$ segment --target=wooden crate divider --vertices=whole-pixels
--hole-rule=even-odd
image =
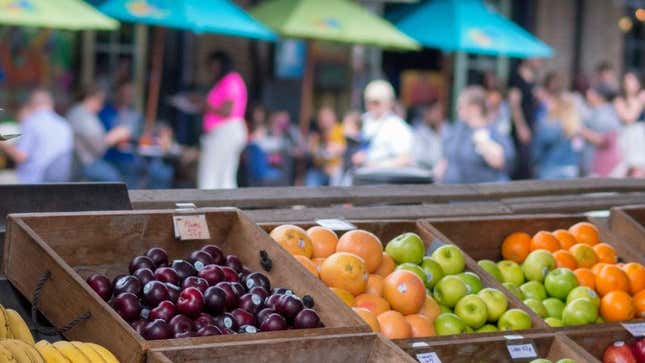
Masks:
[[[609,226],[612,232],[627,242],[642,254],[645,254],[645,204],[639,205],[612,208],[609,222]]]

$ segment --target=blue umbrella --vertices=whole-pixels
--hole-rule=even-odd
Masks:
[[[523,58],[544,57],[550,57],[553,53],[552,49],[547,45],[521,27],[485,5],[482,0],[432,0],[395,10],[387,16],[399,29],[424,46],[431,48],[436,48],[446,51],[454,51],[488,55],[496,55]]]
[[[187,30],[197,33],[213,33],[236,36],[246,37],[264,40],[276,40],[275,33],[260,23],[238,6],[227,0],[109,0],[98,7],[103,12],[122,21],[140,23]]]

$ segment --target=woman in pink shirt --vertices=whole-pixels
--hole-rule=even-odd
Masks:
[[[232,62],[229,56],[223,52],[217,51],[210,54],[208,58],[208,63],[215,80],[215,84],[209,92],[206,99],[203,121],[203,129],[204,133],[201,139],[201,151],[198,174],[198,189],[228,189],[237,187],[236,178],[240,155],[246,143],[247,137],[247,131],[244,119],[247,101],[247,92],[245,84],[240,74],[234,71]]]

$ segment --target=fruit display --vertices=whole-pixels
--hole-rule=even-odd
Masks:
[[[532,236],[523,232],[517,232],[510,234],[502,241],[500,250],[503,260],[496,263],[486,259],[478,261],[479,266],[498,280],[552,327],[573,326],[603,322],[616,322],[645,317],[645,267],[638,263],[619,263],[616,252],[611,245],[600,241],[597,226],[587,222],[578,222],[566,230],[562,229],[551,232],[540,231]]]
[[[402,233],[384,245],[379,237],[368,231],[359,229],[346,232],[339,237],[334,231],[320,226],[315,226],[306,230],[294,225],[281,225],[271,231],[270,236],[297,259],[308,271],[319,278],[344,302],[370,326],[373,331],[381,333],[391,339],[399,339],[503,330],[516,330],[532,328],[530,314],[520,309],[509,308],[509,302],[502,291],[484,286],[479,276],[470,271],[466,271],[466,259],[461,250],[453,245],[440,246],[426,257],[426,247],[420,236],[414,233]]]
[[[629,344],[623,341],[617,341],[608,346],[604,351],[602,358],[602,363],[645,363],[645,337],[640,339],[636,340]]]
[[[111,280],[106,276],[94,273],[86,279],[87,284],[145,339],[151,340],[234,334],[323,327],[311,296],[298,297],[291,289],[272,286],[269,278],[262,273],[250,271],[236,255],[225,255],[220,248],[214,245],[205,245],[201,249],[192,251],[186,259],[170,260],[166,251],[158,247],[151,248],[141,255],[133,258],[129,265],[129,274],[120,275]]]

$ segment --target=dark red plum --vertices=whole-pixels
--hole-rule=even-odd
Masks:
[[[125,292],[116,296],[112,301],[112,305],[116,312],[125,320],[129,322],[133,321],[138,319],[142,308],[138,298],[134,293]]]
[[[274,310],[270,308],[265,308],[261,310],[256,314],[256,321],[260,326],[265,319],[265,318],[271,314],[276,313],[275,310]]]
[[[144,268],[150,268],[148,269],[154,270],[156,267],[154,263],[149,257],[145,256],[135,256],[131,261],[129,265],[129,270],[130,274],[133,274],[137,269]]]
[[[286,295],[278,294],[274,294],[265,299],[264,304],[267,307],[269,307],[275,310],[276,310],[276,305],[281,297]]]
[[[144,327],[148,322],[148,321],[141,319],[137,320],[136,320],[131,323],[130,324],[135,331],[139,334],[141,335]]]
[[[224,255],[220,248],[214,245],[206,245],[201,248],[201,250],[206,252],[212,257],[214,264],[219,265],[220,265],[224,264],[225,260]]]
[[[320,318],[316,311],[309,309],[303,309],[298,313],[294,319],[294,325],[293,323],[294,328],[300,329],[317,328],[320,326]]]
[[[168,266],[168,255],[166,251],[162,248],[157,247],[153,247],[146,251],[144,255],[151,259],[155,265],[155,267],[163,267]]]
[[[198,277],[205,279],[209,284],[210,287],[222,281],[225,281],[224,273],[220,267],[213,264],[205,266],[202,270],[198,272]]]
[[[143,337],[148,340],[154,340],[169,339],[175,336],[171,327],[168,323],[161,319],[157,319],[148,323],[143,329],[142,334]]]
[[[155,270],[154,274],[154,278],[159,281],[179,286],[181,282],[180,277],[174,269],[170,267],[160,267]]]
[[[203,327],[196,332],[196,336],[207,336],[222,335],[222,332],[217,326],[213,325],[208,325]]]
[[[177,313],[175,304],[168,300],[163,300],[158,306],[154,308],[150,311],[150,319],[153,320],[157,319],[161,319],[167,322],[169,322]]]
[[[256,324],[255,317],[253,314],[245,310],[239,308],[232,311],[231,314],[234,318],[239,326],[246,325],[252,325]]]
[[[227,255],[225,261],[225,265],[231,268],[237,273],[241,272],[243,267],[242,263],[236,255]]]
[[[243,285],[238,282],[230,282],[230,286],[232,287],[233,291],[237,296],[238,298],[240,297],[248,291],[243,287]]]
[[[185,289],[189,287],[194,287],[198,289],[199,289],[203,294],[208,287],[209,287],[209,283],[204,279],[199,277],[193,276],[189,276],[183,281],[182,285],[182,289]]]
[[[225,313],[219,315],[215,317],[215,325],[221,329],[223,332],[223,329],[229,329],[233,331],[233,332],[237,331],[239,327],[234,317],[231,313]]]
[[[115,281],[114,288],[114,295],[118,295],[125,292],[129,292],[138,295],[140,294],[142,289],[142,285],[139,279],[134,276],[126,275],[119,278]]]
[[[201,313],[198,317],[193,320],[193,322],[194,330],[198,330],[206,326],[211,325],[215,325],[215,320],[214,316],[211,315],[206,313]]]
[[[149,282],[155,279],[154,274],[152,270],[148,268],[141,268],[136,270],[133,274],[133,276],[137,277],[141,282],[143,286]]]
[[[264,320],[260,326],[260,331],[272,331],[285,330],[288,328],[287,321],[281,315],[276,313],[272,313],[267,316]]]
[[[159,305],[162,301],[166,300],[170,300],[168,289],[164,283],[159,281],[154,280],[149,282],[144,286],[143,291],[143,299],[145,304],[150,307],[155,307]]]
[[[223,271],[225,281],[232,282],[237,282],[239,281],[239,277],[237,273],[232,268],[226,266],[222,267],[221,266],[222,273]]]
[[[260,296],[264,301],[269,295],[268,291],[261,287],[257,286],[255,286],[249,290],[249,293],[254,294]]]
[[[276,312],[284,316],[288,321],[292,321],[295,317],[304,307],[303,303],[298,297],[291,295],[284,295],[280,297],[275,305]]]
[[[236,332],[230,329],[226,328],[220,328],[222,335],[232,335],[236,334]]]
[[[190,331],[194,330],[194,326],[193,322],[190,318],[185,315],[175,315],[169,322],[175,334],[182,332]]]
[[[204,307],[204,299],[203,295],[199,289],[193,287],[189,287],[181,291],[177,304],[177,309],[179,313],[186,315],[190,317],[196,317],[203,311]]]
[[[282,287],[278,287],[276,288],[272,288],[274,289],[270,290],[272,295],[276,294],[285,295],[294,295],[295,293],[290,289]]]
[[[246,288],[251,289],[254,287],[258,286],[263,288],[267,291],[271,291],[271,285],[269,280],[264,274],[257,272],[249,274],[244,282]]]
[[[204,296],[206,311],[214,315],[218,315],[226,310],[227,305],[226,304],[227,294],[222,288],[215,286],[211,286],[204,292]]]
[[[225,302],[226,310],[231,310],[238,306],[239,302],[238,296],[234,290],[229,282],[219,282],[216,286],[224,291],[226,295],[225,298]]]
[[[195,266],[198,271],[202,269],[207,265],[214,264],[214,260],[210,254],[202,250],[192,251],[187,260]]]
[[[189,331],[181,331],[183,332],[178,332],[174,333],[174,338],[178,339],[183,338],[189,338],[197,336],[196,333],[197,332]]]
[[[242,325],[238,331],[240,333],[242,333],[253,334],[258,332],[258,329],[253,325]]]
[[[113,288],[112,283],[106,276],[99,274],[94,274],[89,276],[86,281],[89,286],[105,301],[109,301],[112,296]]]
[[[190,276],[196,276],[197,272],[192,264],[184,260],[174,260],[171,267],[174,269],[178,276],[181,281],[185,279]]]
[[[264,301],[260,295],[248,293],[241,296],[239,300],[239,307],[242,309],[247,311],[252,314],[255,314],[261,310],[264,306],[263,301]]]
[[[165,283],[166,287],[167,287],[169,296],[169,300],[176,304],[178,300],[179,295],[182,289],[178,286],[170,283]]]

